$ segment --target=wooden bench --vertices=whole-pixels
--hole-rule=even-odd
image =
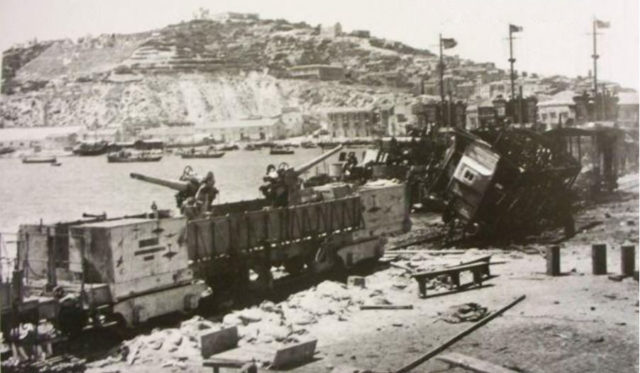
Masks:
[[[516,373],[516,371],[505,368],[501,366],[465,355],[458,353],[449,353],[435,358],[446,363],[451,367],[460,367],[464,369],[479,373]]]
[[[457,289],[461,288],[460,277],[461,272],[470,271],[473,275],[473,283],[481,287],[484,280],[491,278],[489,266],[491,256],[486,256],[481,258],[458,265],[440,270],[424,272],[420,272],[412,274],[412,278],[416,280],[418,284],[420,296],[424,298],[427,296],[426,282],[431,279],[441,276],[448,276]]]

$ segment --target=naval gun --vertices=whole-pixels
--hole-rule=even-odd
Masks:
[[[339,145],[334,148],[303,164],[297,167],[290,167],[284,162],[278,166],[278,178],[270,181],[270,185],[266,185],[267,192],[264,192],[266,198],[271,200],[272,204],[279,207],[283,207],[289,205],[293,205],[301,203],[301,187],[300,176],[316,165],[342,150],[343,145]]]
[[[300,203],[300,191],[301,187],[300,176],[316,165],[342,150],[343,146],[339,145],[334,148],[299,166],[295,167],[291,167],[285,162],[280,163],[277,171],[278,177],[271,180],[268,186],[269,192],[264,195],[275,205],[280,206],[291,205]],[[186,166],[179,180],[156,177],[138,173],[130,173],[130,177],[134,179],[169,188],[177,191],[176,196],[177,207],[180,208],[186,199],[195,195],[203,179],[203,178],[196,174],[190,166]]]

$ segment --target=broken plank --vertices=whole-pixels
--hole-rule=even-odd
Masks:
[[[495,364],[472,357],[458,353],[450,353],[445,355],[436,357],[439,360],[447,363],[451,365],[463,368],[479,373],[515,373],[515,371],[511,370]]]

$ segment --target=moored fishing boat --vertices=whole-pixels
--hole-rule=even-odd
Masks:
[[[273,155],[283,155],[294,154],[294,151],[291,147],[287,146],[279,145],[274,145],[270,150],[270,154]]]
[[[224,156],[225,152],[219,151],[215,147],[211,146],[205,150],[198,150],[193,148],[189,151],[181,153],[181,157],[184,159],[209,158],[219,158]]]
[[[55,156],[33,155],[29,156],[26,156],[22,158],[22,163],[28,164],[47,163],[57,163],[57,160]]]
[[[163,156],[157,152],[150,152],[146,151],[138,152],[133,151],[121,150],[121,151],[107,154],[107,159],[109,163],[119,163],[142,162],[156,162],[161,160]]]
[[[96,142],[83,142],[77,145],[73,150],[73,154],[81,156],[95,156],[105,154],[109,150],[109,146],[107,142],[103,141]]]

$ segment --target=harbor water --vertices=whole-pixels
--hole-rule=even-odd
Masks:
[[[220,159],[184,159],[176,155],[165,155],[161,161],[144,163],[107,163],[106,156],[84,157],[71,156],[57,158],[63,164],[57,168],[47,164],[24,164],[17,158],[0,158],[0,231],[10,241],[10,235],[16,233],[20,224],[44,222],[50,223],[81,218],[83,213],[99,214],[106,213],[108,217],[113,217],[150,211],[150,207],[154,201],[160,209],[171,209],[176,213],[175,191],[159,186],[132,179],[128,174],[136,172],[164,178],[178,179],[188,164],[199,174],[203,175],[210,170],[215,173],[217,187],[220,191],[217,204],[261,197],[259,190],[267,165],[285,162],[292,166],[300,165],[321,154],[321,148],[307,149],[297,148],[294,155],[270,155],[268,149],[253,151],[241,150],[228,152]],[[317,172],[329,172],[331,160],[307,172],[309,176]]]

